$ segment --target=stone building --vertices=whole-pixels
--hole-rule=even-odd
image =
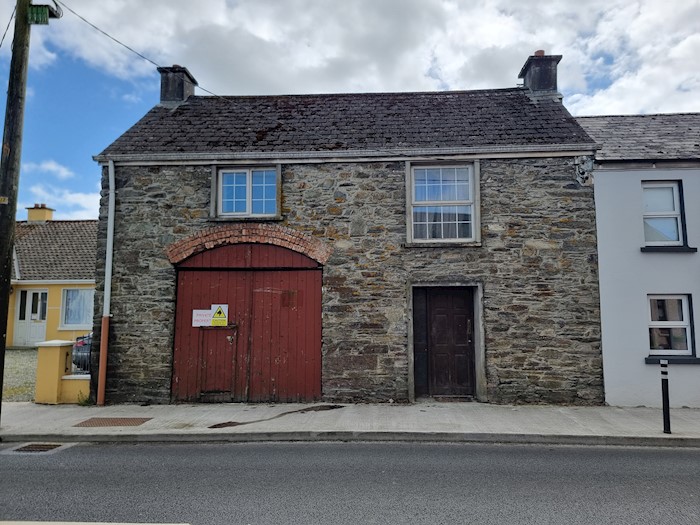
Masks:
[[[523,87],[452,92],[206,97],[194,95],[195,79],[183,66],[161,68],[161,102],[96,158],[103,167],[103,195],[100,214],[96,302],[110,322],[100,352],[107,351],[105,390],[107,402],[250,401],[410,401],[423,396],[501,403],[551,403],[600,404],[603,398],[595,218],[592,186],[587,182],[596,145],[563,106],[555,83],[559,57],[537,52],[520,71]],[[95,319],[95,355],[106,322]]]

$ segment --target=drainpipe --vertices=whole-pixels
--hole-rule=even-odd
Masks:
[[[103,310],[103,314],[101,322],[101,329],[97,397],[97,406],[103,406],[105,402],[105,395],[108,348],[111,297],[112,271],[114,228],[115,200],[115,172],[114,161],[110,160],[108,164],[108,182],[109,186],[108,203],[108,217],[104,285]]]

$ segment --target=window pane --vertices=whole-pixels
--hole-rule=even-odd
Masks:
[[[228,172],[222,174],[222,189],[221,187],[222,196],[221,211],[224,213],[246,213],[247,209],[247,176],[246,172]]]
[[[442,225],[439,223],[430,223],[428,226],[429,238],[434,239],[439,239],[443,238],[442,235]]]
[[[426,184],[426,178],[427,174],[425,169],[416,169],[414,173],[415,179],[416,184],[420,184],[422,185]]]
[[[650,299],[651,311],[651,317],[652,321],[684,321],[683,316],[683,303],[681,299]]]
[[[20,301],[19,320],[26,320],[26,315],[27,295],[27,291],[23,289],[20,293]]]
[[[675,211],[674,190],[672,187],[646,187],[644,190],[644,208],[645,212],[662,212]]]
[[[46,320],[47,314],[47,292],[43,292],[41,293],[40,304],[40,320]]]
[[[442,196],[442,200],[449,201],[455,201],[457,198],[457,187],[453,184],[447,184],[443,186]]]
[[[427,169],[426,172],[426,183],[429,184],[439,185],[441,181],[440,169]]]
[[[688,350],[687,333],[686,328],[649,328],[650,342],[650,348],[653,350]]]
[[[442,175],[441,179],[443,183],[454,183],[455,179],[455,169],[453,168],[444,168],[441,170],[442,174]]]
[[[413,235],[414,239],[427,239],[427,226],[424,224],[414,224],[414,233]]]
[[[446,223],[443,227],[443,238],[449,239],[453,239],[457,238],[457,224],[455,223]]]
[[[644,218],[644,224],[645,240],[649,242],[664,242],[679,241],[679,231],[677,218],[673,217],[659,217],[655,218]]]
[[[276,214],[277,186],[276,172],[273,170],[252,170],[252,214],[257,214],[272,215]]]
[[[63,325],[87,325],[91,324],[93,312],[93,305],[94,291],[85,289],[66,289],[64,298],[65,302],[64,304]]]
[[[459,222],[458,227],[459,238],[465,239],[472,238],[471,225],[470,223],[460,223]]]

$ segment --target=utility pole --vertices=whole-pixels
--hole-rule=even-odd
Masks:
[[[14,37],[12,45],[12,56],[9,75],[5,119],[0,160],[0,328],[3,334],[0,343],[0,414],[1,416],[4,367],[7,342],[7,327],[13,258],[13,253],[20,167],[30,39],[30,23],[48,24],[48,18],[60,18],[60,11],[48,5],[32,5],[30,0],[17,0],[16,4]]]

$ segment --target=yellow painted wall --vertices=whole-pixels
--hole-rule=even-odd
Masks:
[[[41,285],[37,284],[27,285],[22,285],[20,282],[13,285],[13,292],[10,296],[8,316],[7,338],[8,346],[14,346],[14,325],[18,316],[16,309],[19,305],[19,291],[23,289],[26,290],[48,290],[47,303],[46,335],[45,340],[73,340],[92,331],[92,327],[77,330],[60,328],[62,299],[64,289],[95,289],[95,284],[57,284]]]

